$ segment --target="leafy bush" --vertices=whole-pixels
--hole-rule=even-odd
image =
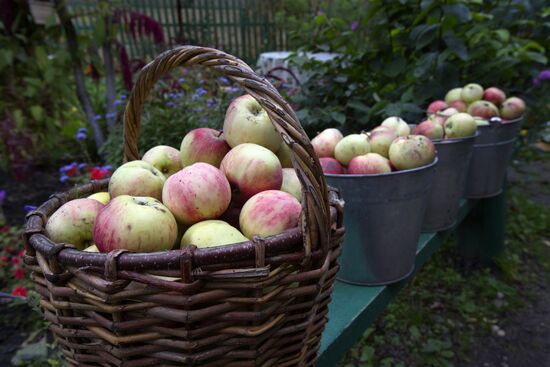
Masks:
[[[218,129],[222,129],[225,112],[231,100],[239,95],[241,90],[230,83],[226,77],[218,77],[214,74],[206,70],[200,71],[196,69],[184,69],[179,74],[175,73],[159,81],[150,95],[149,101],[144,104],[141,124],[139,141],[140,155],[149,149],[157,145],[168,145],[179,149],[182,140],[186,133],[195,128],[202,127],[208,127]],[[108,162],[115,166],[121,165],[123,155],[122,124],[118,124],[110,135],[102,150]]]
[[[303,44],[307,50],[336,52],[342,55],[331,64],[294,58],[299,67],[310,71],[312,76],[303,86],[302,92],[295,95],[295,102],[299,104],[299,116],[310,132],[336,125],[347,131],[370,127],[388,115],[400,115],[412,122],[419,120],[429,101],[442,98],[447,90],[473,82],[487,86],[499,86],[509,94],[522,96],[539,72],[548,62],[547,58],[550,41],[548,37],[550,9],[544,7],[544,1],[461,1],[427,0],[419,2],[410,0],[374,1],[347,0],[335,2],[327,0],[320,1],[314,13],[299,6],[293,7],[301,13],[278,18],[288,20],[293,44]]]

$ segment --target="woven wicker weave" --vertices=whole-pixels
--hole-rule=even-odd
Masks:
[[[190,246],[185,249],[152,253],[134,253],[118,250],[105,254],[77,251],[68,244],[55,244],[43,232],[48,217],[67,201],[107,189],[108,180],[95,181],[65,193],[56,194],[27,217],[25,241],[25,261],[32,270],[31,277],[41,298],[41,305],[68,363],[80,366],[223,366],[314,366],[321,334],[326,322],[327,307],[338,267],[336,263],[343,237],[342,210],[337,192],[327,189],[323,175],[310,143],[292,110],[271,85],[237,58],[213,49],[189,46],[173,49],[162,54],[142,70],[129,100],[124,117],[124,160],[138,159],[138,140],[142,105],[153,85],[163,75],[178,66],[200,65],[212,68],[239,84],[264,107],[292,153],[293,165],[303,186],[302,226],[281,234],[234,245],[205,249]]]

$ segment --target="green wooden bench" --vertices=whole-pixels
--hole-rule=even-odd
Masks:
[[[348,350],[355,344],[365,331],[380,315],[385,308],[406,284],[409,279],[387,286],[377,286],[369,287],[352,285],[337,281],[335,287],[329,307],[328,322],[322,338],[318,366],[334,367]],[[489,265],[494,257],[502,251],[504,246],[504,239],[506,199],[504,192],[493,198],[462,200],[458,220],[456,227],[446,231],[434,233],[423,233],[418,241],[416,260],[416,272],[420,269],[423,265],[453,231],[457,231],[458,239],[458,253],[465,258],[478,259],[485,265]]]

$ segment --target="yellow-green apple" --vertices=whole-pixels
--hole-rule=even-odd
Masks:
[[[289,147],[286,143],[283,142],[280,147],[276,154],[283,168],[291,168],[293,167],[291,157],[291,151]]]
[[[227,223],[221,220],[206,220],[194,224],[188,228],[182,238],[180,245],[182,248],[191,244],[201,248],[207,248],[249,241],[239,230]]]
[[[379,154],[387,158],[388,154],[389,147],[393,141],[398,137],[397,133],[392,129],[388,127],[384,126],[379,126],[372,130],[368,137],[368,141],[370,146],[370,152]]]
[[[459,112],[466,112],[468,107],[468,105],[462,100],[456,100],[450,103],[449,102],[449,107],[451,107],[455,109]]]
[[[228,143],[232,148],[244,143],[252,143],[260,145],[275,153],[280,147],[282,140],[279,134],[272,123],[267,113],[261,106],[255,98],[250,95],[243,95],[232,101],[227,110],[225,117],[223,128],[223,132]]]
[[[223,158],[231,148],[227,143],[221,131],[209,128],[198,128],[190,131],[186,134],[182,141],[178,157],[180,160],[183,167],[186,167],[198,162],[208,163],[218,168]]]
[[[466,113],[459,113],[449,117],[445,123],[445,136],[448,138],[456,138],[473,136],[477,130],[477,126],[474,117]]]
[[[98,201],[103,204],[107,204],[110,200],[111,198],[109,193],[107,192],[98,192],[88,196],[88,199],[93,199]]]
[[[324,157],[334,157],[334,151],[336,146],[343,137],[342,133],[337,129],[333,128],[329,128],[324,130],[311,140],[311,143],[316,154],[319,158]]]
[[[128,162],[116,169],[109,182],[109,186],[108,190],[111,197],[112,198],[122,195],[141,196],[152,197],[160,200],[162,196],[162,192],[163,186],[166,180],[163,174],[149,163],[141,160],[137,160]]]
[[[179,223],[186,225],[190,225],[205,219],[214,219],[221,215],[228,207],[231,200],[231,190],[229,182],[221,170],[207,163],[198,162],[181,170],[168,178],[162,192],[162,201],[173,214]]]
[[[474,120],[475,120],[477,126],[488,126],[490,124],[489,121],[483,118],[476,116],[474,116]]]
[[[447,103],[445,101],[441,100],[438,100],[431,102],[427,109],[427,112],[428,114],[435,113],[449,107]]]
[[[381,155],[376,153],[367,153],[367,154],[355,157],[351,160],[348,166],[348,174],[373,174],[388,173],[392,171],[392,168],[389,160]]]
[[[251,240],[255,235],[263,237],[278,234],[284,231],[298,226],[300,220],[301,206],[300,202],[293,196],[285,192],[278,190],[268,190],[259,193],[250,198],[244,205],[241,211],[240,218],[240,227],[244,235]]]
[[[336,159],[343,165],[347,165],[352,158],[359,155],[363,155],[370,152],[370,147],[368,141],[368,136],[365,134],[350,134],[342,139],[336,146],[334,151]]]
[[[71,244],[82,250],[91,244],[94,224],[99,213],[105,205],[96,200],[87,198],[82,198],[69,201],[58,208],[48,220],[46,226],[46,232],[51,240],[57,243],[64,243]]]
[[[167,178],[181,169],[182,165],[179,151],[172,147],[164,145],[160,145],[154,147],[150,149],[143,155],[142,160],[151,164],[161,172],[164,174],[165,178]]]
[[[328,174],[343,174],[344,172],[342,165],[335,158],[329,157],[320,157],[319,160],[323,173]]]
[[[524,113],[526,106],[523,100],[519,98],[515,97],[510,97],[503,102],[500,110],[502,118],[508,120],[514,119],[520,117]]]
[[[134,252],[150,252],[168,250],[174,246],[177,237],[178,227],[175,219],[171,212],[157,199],[150,197],[145,197],[122,195],[114,198],[99,212],[94,226],[93,239],[100,252],[109,252],[115,249],[124,249]]]
[[[485,90],[482,99],[490,102],[498,106],[506,99],[506,95],[505,94],[501,89],[494,87],[490,87]]]
[[[478,84],[474,83],[470,83],[463,87],[461,93],[461,99],[465,102],[469,104],[478,100],[481,100],[483,96],[484,92],[484,90],[482,86]]]
[[[98,253],[99,251],[99,250],[95,244],[94,244],[92,245],[91,245],[85,248],[83,251],[88,252]]]
[[[429,115],[429,119],[439,124],[443,127],[447,119],[451,116],[458,113],[457,109],[453,108],[454,107],[450,107],[446,109],[430,116]]]
[[[411,133],[410,132],[410,128],[406,121],[401,118],[396,116],[392,116],[385,119],[381,124],[381,126],[386,126],[393,129],[399,137],[400,136],[406,136]]]
[[[421,135],[410,135],[406,137],[400,137],[395,140],[390,147],[389,152],[389,159],[394,167],[399,170],[411,169],[423,166],[433,162],[437,153],[434,145],[430,139]]]
[[[281,190],[290,194],[300,201],[302,196],[302,186],[297,175],[296,171],[292,168],[282,168],[283,179],[281,189]]]
[[[446,94],[446,95],[444,99],[447,104],[449,104],[457,100],[461,100],[461,96],[462,88],[456,88],[449,90]]]
[[[442,139],[444,135],[444,129],[440,124],[435,121],[429,119],[422,122],[413,128],[412,133],[414,135],[423,135],[433,140]]]
[[[499,111],[497,107],[492,103],[488,101],[480,100],[476,101],[469,105],[467,113],[473,116],[477,116],[486,119],[488,119],[494,116],[499,116]]]
[[[251,197],[259,192],[266,190],[280,190],[282,183],[282,167],[276,155],[271,151],[259,145],[250,143],[245,143],[232,148],[229,153],[225,156],[221,163],[220,168],[227,178],[233,189],[233,200],[237,205],[241,205]]]

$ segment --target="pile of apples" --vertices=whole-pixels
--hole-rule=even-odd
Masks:
[[[427,108],[428,119],[419,124],[416,129],[416,133],[422,134],[428,136],[433,139],[437,139],[459,137],[454,134],[447,134],[448,129],[445,126],[445,122],[451,115],[462,114],[460,119],[467,119],[466,114],[471,115],[477,126],[486,126],[490,123],[504,123],[522,116],[525,111],[525,102],[521,99],[517,97],[513,97],[507,98],[505,93],[500,89],[496,87],[492,87],[485,89],[480,85],[475,83],[471,83],[461,88],[454,88],[447,92],[444,100],[433,101]],[[445,128],[440,129],[435,122]]]
[[[384,120],[381,125],[367,133],[351,134],[344,137],[338,129],[332,128],[326,129],[316,136],[311,142],[321,164],[324,174],[347,174],[351,175],[364,174],[380,174],[400,170],[406,170],[416,168],[432,163],[436,155],[435,146],[429,138],[422,135],[412,134],[409,125],[400,117],[392,116]]]
[[[87,251],[108,252],[115,249],[124,249],[135,252],[150,252],[182,247],[192,244],[201,247],[219,246],[247,241],[256,236],[270,236],[298,226],[302,208],[300,203],[302,192],[301,184],[290,162],[290,150],[282,141],[266,112],[251,95],[243,95],[232,102],[226,112],[223,131],[206,128],[193,129],[183,137],[180,150],[162,145],[151,148],[140,160],[125,163],[114,172],[109,182],[108,191],[70,201],[61,206],[47,221],[46,230],[51,240],[60,243],[68,243]]]

